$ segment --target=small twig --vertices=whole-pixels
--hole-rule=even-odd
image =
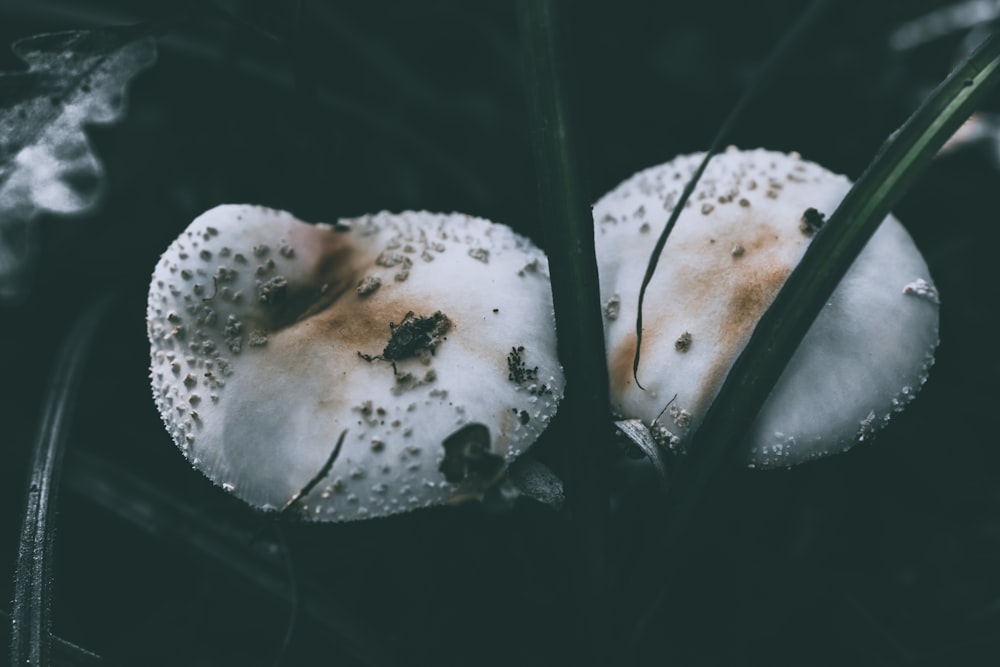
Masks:
[[[313,490],[319,483],[324,478],[328,475],[341,450],[344,441],[347,434],[346,428],[341,434],[334,448],[325,464],[309,482],[299,490],[283,504],[279,510],[282,513],[287,511],[301,499]]]
[[[678,394],[675,393],[673,397],[667,403],[661,411],[653,421],[655,423],[659,421],[659,420],[667,410],[672,403],[677,399]]]

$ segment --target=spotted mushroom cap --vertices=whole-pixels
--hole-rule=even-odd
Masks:
[[[171,244],[155,268],[148,298],[147,325],[151,349],[151,377],[155,402],[171,437],[196,468],[247,503],[265,509],[285,509],[315,520],[344,521],[385,515],[480,495],[540,434],[556,410],[565,383],[556,356],[556,341],[547,263],[543,253],[508,227],[465,215],[418,212],[376,214],[333,224],[305,224],[288,213],[250,205],[221,205],[201,215]]]
[[[742,151],[731,149],[713,158],[668,240],[646,295],[639,380],[647,391],[638,388],[632,376],[637,298],[651,249],[703,154],[686,155],[636,174],[599,200],[594,210],[613,409],[625,418],[642,420],[660,444],[681,449],[702,420],[756,324],[808,246],[814,232],[834,210],[850,188],[850,181],[798,156],[762,150]],[[869,438],[909,401],[926,379],[938,338],[938,301],[926,264],[903,226],[890,214],[857,259],[809,331],[748,434],[750,466],[785,466],[841,451]]]

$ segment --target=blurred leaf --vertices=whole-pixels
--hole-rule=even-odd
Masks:
[[[159,488],[151,481],[135,474],[115,461],[82,449],[71,449],[67,477],[67,486],[70,492],[91,502],[169,547],[170,554],[176,548],[205,562],[213,570],[257,591],[278,602],[298,609],[303,618],[318,625],[332,644],[342,648],[364,665],[397,665],[406,663],[393,640],[364,625],[357,612],[337,596],[326,594],[321,583],[308,575],[296,576],[291,583],[278,546],[262,540],[258,528],[252,531],[235,520],[211,513]],[[296,589],[307,592],[299,601]]]
[[[642,451],[656,472],[658,481],[662,489],[666,492],[669,487],[669,478],[667,469],[666,458],[661,450],[660,446],[655,440],[649,428],[640,419],[616,420],[615,427],[631,442]]]
[[[24,296],[24,262],[31,250],[29,222],[41,213],[74,214],[92,209],[101,194],[103,169],[83,129],[86,124],[109,124],[123,117],[125,106],[125,90],[128,80],[155,60],[155,41],[135,29],[126,28],[40,34],[14,42],[12,51],[29,65],[26,71],[0,74],[0,299]]]
[[[558,510],[562,507],[565,497],[562,480],[546,465],[529,454],[521,457],[512,465],[508,472],[509,480],[518,493]]]

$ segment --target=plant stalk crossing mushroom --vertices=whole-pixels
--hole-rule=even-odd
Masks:
[[[703,418],[757,322],[803,254],[810,241],[850,188],[850,181],[794,154],[731,149],[713,158],[678,220],[660,258],[659,267],[647,289],[640,373],[646,392],[635,384],[632,366],[636,344],[636,299],[654,232],[662,228],[703,154],[688,155],[637,173],[603,197],[594,207],[596,246],[600,273],[613,409],[624,419],[641,420],[655,441],[670,449],[682,449]],[[855,443],[866,441],[911,400],[926,379],[938,338],[938,297],[923,258],[901,224],[889,215],[852,266],[799,346],[747,435],[749,466],[786,466],[848,449]]]

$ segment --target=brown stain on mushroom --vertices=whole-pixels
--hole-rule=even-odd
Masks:
[[[329,344],[350,349],[353,356],[357,352],[373,356],[381,354],[392,333],[390,323],[399,324],[410,311],[418,315],[431,315],[435,310],[431,299],[423,300],[412,297],[398,298],[391,297],[362,299],[348,291],[344,296],[301,323],[315,329],[307,336],[317,338]]]
[[[297,229],[291,232],[295,245],[309,245],[316,248],[317,258],[308,270],[305,279],[290,283],[283,299],[275,305],[269,322],[265,323],[265,328],[271,331],[277,331],[306,318],[326,308],[340,298],[363,278],[362,258],[358,247],[354,244],[355,236],[350,233],[340,233],[307,226],[304,230]]]
[[[622,393],[633,381],[633,362],[635,353],[637,337],[634,331],[626,335],[625,339],[612,350],[609,356],[609,378],[614,393]],[[648,336],[649,327],[644,326],[644,336]]]
[[[372,294],[359,295],[354,286],[371,271],[375,255],[362,238],[352,232],[326,230],[311,226],[293,230],[294,244],[315,247],[316,259],[308,269],[306,278],[289,284],[285,298],[277,305],[267,328],[271,333],[285,330],[304,344],[314,342],[349,350],[353,357],[359,352],[373,356],[380,354],[391,334],[390,323],[399,324],[410,311],[419,316],[429,316],[438,310],[431,299],[398,295],[384,288]]]
[[[401,321],[409,310],[429,314],[431,305],[412,298],[359,297],[353,289],[345,289],[340,296],[321,309],[288,325],[272,335],[272,343],[261,349],[261,361],[266,357],[266,370],[260,376],[275,381],[261,391],[245,400],[239,410],[248,415],[269,414],[267,419],[227,420],[223,448],[233,460],[265,460],[270,443],[286,438],[295,431],[294,409],[287,414],[275,411],[272,404],[273,394],[296,382],[296,378],[313,378],[314,385],[302,398],[309,397],[316,409],[327,415],[345,414],[350,407],[339,389],[340,384],[360,367],[367,372],[369,364],[357,352],[379,355],[391,333],[389,323]],[[394,371],[388,362],[374,361],[369,372],[384,373],[391,378]],[[275,471],[272,476],[256,470],[252,476],[273,478],[270,483],[281,486],[286,475],[283,471]],[[327,382],[317,382],[314,367],[318,365],[327,368],[331,375]],[[419,368],[426,369],[418,359],[396,361],[400,371],[409,364],[420,364]],[[247,457],[248,443],[252,443],[260,450]],[[350,420],[338,423],[340,427],[354,427]],[[268,431],[260,433],[261,424],[267,424]]]
[[[706,389],[702,396],[697,397],[696,402],[711,400],[724,380],[732,363],[742,350],[749,335],[784,283],[794,266],[788,259],[787,245],[783,244],[779,230],[765,221],[748,224],[748,233],[743,239],[736,239],[746,250],[738,266],[728,265],[733,277],[728,281],[730,292],[725,310],[726,317],[718,332],[719,340],[717,352],[713,359],[703,383]],[[712,276],[704,276],[704,282],[708,285],[712,284]],[[796,243],[800,242],[799,236],[792,236]]]
[[[715,396],[731,366],[750,334],[793,268],[787,259],[787,248],[782,248],[779,230],[766,222],[758,222],[751,217],[738,230],[715,230],[712,235],[726,238],[727,243],[710,244],[703,235],[666,245],[668,249],[660,261],[676,267],[675,277],[679,277],[670,289],[672,305],[659,310],[657,304],[647,301],[642,345],[665,345],[673,348],[678,326],[684,330],[690,326],[676,313],[693,311],[712,301],[725,303],[723,320],[717,324],[716,331],[697,333],[712,341],[708,371],[699,384],[701,390],[698,395],[686,397],[686,407],[696,413],[701,412]],[[633,385],[633,362],[636,346],[636,334],[630,331],[609,354],[609,373],[613,391],[619,393]],[[736,242],[746,250],[738,263],[733,263],[729,248]],[[639,373],[641,382],[644,367],[640,364]],[[699,256],[697,264],[687,258]]]
[[[727,319],[720,331],[720,342],[718,350],[711,363],[703,383],[705,391],[695,399],[696,404],[711,400],[722,384],[731,365],[742,349],[760,318],[769,306],[791,271],[790,266],[771,265],[754,273],[749,281],[737,285],[729,300],[727,308]]]

